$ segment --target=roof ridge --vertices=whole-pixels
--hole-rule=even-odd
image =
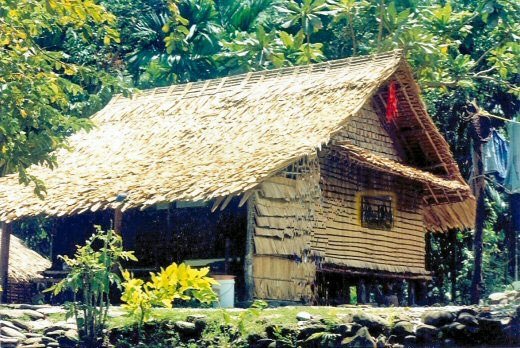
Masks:
[[[140,90],[131,97],[141,97],[165,93],[172,94],[176,90],[182,89],[189,84],[193,86],[207,84],[224,79],[242,80],[248,77],[253,78],[259,76],[280,74],[286,72],[291,72],[299,70],[303,70],[306,66],[311,73],[316,71],[323,67],[331,69],[344,67],[354,63],[363,63],[372,60],[382,60],[390,58],[399,58],[399,60],[404,58],[402,49],[394,49],[394,50],[362,56],[355,56],[329,60],[321,62],[304,65],[299,65],[254,71],[245,72],[243,73],[202,80],[188,82],[161,87],[157,87],[148,89]],[[112,99],[127,99],[125,98],[120,98],[121,94],[116,94]]]

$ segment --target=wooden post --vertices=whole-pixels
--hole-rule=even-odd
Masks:
[[[416,304],[416,282],[413,280],[409,280],[408,283],[408,305],[411,306],[415,306]]]
[[[416,300],[416,304],[420,306],[425,306],[427,305],[428,293],[428,289],[427,282],[424,280],[417,280],[415,283]]]
[[[366,287],[364,279],[360,278],[357,285],[357,303],[359,304],[363,304],[367,303],[367,296]]]
[[[254,296],[253,264],[254,244],[255,211],[255,194],[252,194],[247,202],[247,218],[246,239],[244,265],[245,301],[252,301]]]
[[[344,285],[345,292],[344,297],[345,297],[342,304],[350,304],[351,294],[351,289],[349,284],[348,283]]]
[[[231,245],[231,239],[227,236],[225,239],[225,259],[224,270],[225,274],[229,274],[230,270],[230,263]]]
[[[0,275],[2,290],[2,294],[1,298],[3,303],[7,302],[8,284],[8,269],[9,259],[10,239],[12,228],[11,224],[3,222],[1,224],[2,235],[1,233],[0,248]]]
[[[120,208],[116,208],[114,211],[114,223],[113,230],[119,235],[121,235],[122,221],[122,212]]]

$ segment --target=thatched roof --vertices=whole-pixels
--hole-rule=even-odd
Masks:
[[[47,188],[47,195],[44,201],[34,195],[32,187],[20,187],[16,174],[0,178],[0,220],[9,221],[40,214],[59,216],[119,207],[123,210],[136,207],[143,208],[162,202],[207,200],[241,194],[249,190],[291,163],[306,155],[312,155],[334,135],[391,76],[404,76],[416,87],[409,68],[399,51],[377,55],[347,59],[311,65],[250,73],[241,75],[144,91],[130,98],[116,97],[92,118],[96,128],[89,132],[82,131],[70,137],[69,142],[72,152],[61,150],[57,153],[58,167],[53,170],[42,166],[32,166],[28,171],[43,181]],[[462,180],[446,143],[424,111],[420,109],[420,118],[424,114],[434,132],[430,146],[442,162],[451,179]],[[122,194],[127,195],[123,203],[118,202],[117,197]]]
[[[41,272],[50,267],[51,266],[51,262],[36,252],[26,247],[20,239],[11,234],[10,239],[9,262],[9,282],[27,282],[32,279],[42,277]],[[0,229],[0,235],[2,233]]]
[[[377,170],[385,172],[399,176],[406,177],[412,180],[427,184],[437,188],[449,190],[459,190],[463,192],[467,191],[467,185],[455,180],[448,180],[417,168],[399,163],[395,161],[373,153],[353,144],[347,143],[342,143],[334,147],[347,157],[351,161],[359,162],[364,166],[373,168]]]

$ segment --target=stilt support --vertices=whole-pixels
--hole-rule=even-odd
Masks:
[[[254,244],[254,237],[255,215],[255,194],[252,194],[249,198],[247,202],[247,218],[246,239],[244,265],[245,298],[246,301],[252,301],[254,296],[253,264]]]
[[[7,302],[8,286],[8,272],[9,259],[10,239],[12,228],[11,224],[6,223],[2,221],[1,227],[0,252],[0,277],[1,281],[0,283],[2,288],[1,297],[3,303]]]

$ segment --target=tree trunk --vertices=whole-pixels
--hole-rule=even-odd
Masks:
[[[478,129],[480,125],[480,116],[475,113],[474,120],[470,124],[472,136],[473,158],[474,182],[474,192],[477,202],[475,222],[475,228],[473,245],[474,261],[474,269],[471,286],[470,294],[471,304],[478,304],[481,294],[483,282],[482,277],[483,240],[483,234],[485,219],[485,187],[486,183],[484,173],[482,153],[483,147],[483,142],[482,129]]]
[[[451,254],[450,261],[450,269],[451,289],[451,301],[455,303],[456,297],[456,291],[457,269],[457,230],[453,229],[449,231],[450,247]]]
[[[509,239],[509,272],[511,277],[516,281],[518,281],[520,277],[519,270],[519,258],[518,251],[520,235],[520,194],[512,194],[510,197],[510,210],[512,218],[510,238]]]

